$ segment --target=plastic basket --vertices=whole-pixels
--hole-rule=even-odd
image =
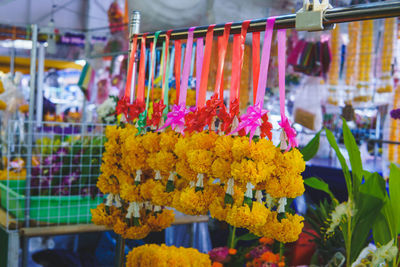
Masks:
[[[91,214],[90,209],[96,208],[97,205],[103,202],[103,197],[98,197],[92,198],[89,196],[81,196],[77,195],[65,196],[59,195],[61,196],[31,196],[30,199],[30,210],[29,208],[30,219],[36,221],[52,223],[65,223],[69,224],[80,223],[91,223]],[[12,180],[10,181],[0,181],[0,190],[1,206],[9,212],[18,221],[23,221],[25,218],[25,204],[26,198],[24,194],[25,192],[25,180]]]

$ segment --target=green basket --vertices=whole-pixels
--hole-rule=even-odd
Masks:
[[[89,196],[80,196],[72,195],[70,196],[31,196],[30,201],[30,219],[43,222],[58,223],[91,223],[91,214],[90,209],[96,208],[98,204],[103,203],[103,197],[95,197],[94,199]],[[25,180],[10,180],[8,181],[0,181],[0,196],[1,200],[0,205],[19,221],[23,221],[25,217]]]

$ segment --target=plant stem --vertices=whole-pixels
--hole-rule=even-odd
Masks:
[[[284,252],[284,245],[281,241],[279,244],[279,262],[283,261],[282,260],[282,259]]]
[[[237,227],[233,226],[231,236],[229,247],[230,248],[234,248],[235,246],[235,236],[236,228]]]
[[[351,231],[351,218],[349,215],[347,222],[348,220],[347,229],[347,239],[348,239],[346,251],[346,258],[347,256],[346,262],[346,266],[349,267],[351,266],[350,258],[351,254],[351,236],[352,238]]]

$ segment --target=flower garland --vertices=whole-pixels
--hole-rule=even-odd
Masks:
[[[196,249],[171,246],[150,244],[148,244],[134,248],[131,252],[128,253],[127,258],[126,266],[129,267],[165,266],[165,267],[169,266],[202,267],[211,267],[211,261],[208,255],[198,252]]]

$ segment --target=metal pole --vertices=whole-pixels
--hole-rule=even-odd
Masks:
[[[30,224],[30,199],[31,191],[30,191],[32,159],[33,128],[33,124],[35,101],[36,72],[37,46],[38,28],[36,24],[32,24],[32,45],[30,67],[30,85],[29,108],[28,130],[27,143],[26,172],[25,204],[25,227],[29,228]],[[28,266],[29,246],[29,240],[28,236],[23,238],[24,241],[22,255],[23,253],[22,262],[22,266]]]
[[[10,66],[10,72],[13,78],[14,78],[15,66],[15,55],[16,53],[14,45],[14,41],[13,39],[13,44],[11,48]]]
[[[141,16],[139,11],[133,11],[130,25],[130,35],[128,36],[132,36],[133,34],[137,34],[139,33],[140,23]],[[136,72],[138,59],[135,54],[135,59],[133,63],[133,69],[130,92],[130,104],[134,103],[133,102],[134,96],[134,92],[136,76]],[[132,49],[132,46],[129,48]]]
[[[44,74],[44,70],[45,52],[45,48],[43,44],[39,44],[38,53],[38,62],[37,81],[36,102],[36,124],[39,128],[42,121],[43,113],[43,94]]]
[[[364,20],[396,17],[400,16],[400,1],[387,2],[379,2],[352,6],[341,8],[333,8],[325,11],[323,25],[328,26],[332,24]],[[295,28],[295,22],[296,14],[280,15],[276,17],[274,28],[276,29],[291,28]],[[265,30],[266,18],[252,20],[248,28],[248,32],[257,32]],[[170,38],[171,40],[182,39],[186,39],[189,28],[182,29],[172,30]],[[200,26],[195,28],[194,35],[195,38],[201,37],[205,37],[207,32],[208,26]],[[242,22],[234,22],[231,27],[230,34],[240,34]],[[214,36],[219,36],[223,34],[225,24],[217,24],[214,29]],[[165,39],[166,31],[162,31],[157,40],[161,42]],[[146,38],[150,43],[154,37],[154,32],[148,34]]]
[[[116,252],[115,263],[115,267],[124,267],[125,247],[125,239],[121,237],[123,236],[117,235],[116,242]]]

